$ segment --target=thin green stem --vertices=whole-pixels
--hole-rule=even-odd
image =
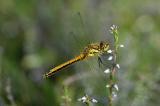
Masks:
[[[68,86],[64,85],[64,89],[63,87],[64,91],[64,96],[63,97],[65,106],[69,106],[70,98],[69,97],[68,90]]]
[[[109,76],[109,80],[110,78],[109,83],[109,98],[108,96],[109,100],[109,106],[112,106],[112,88],[113,78],[112,71]]]
[[[116,65],[115,65],[117,60],[116,59],[117,55],[118,45],[119,41],[118,43],[119,38],[118,29],[117,31],[117,26],[113,25],[111,28],[112,33],[114,37],[114,48],[113,59],[113,63],[110,74],[109,75],[109,94],[108,98],[109,102],[109,106],[112,106],[113,103],[112,102],[113,97],[112,96],[113,88],[114,80],[114,76],[116,69]]]
[[[90,106],[90,103],[88,102],[86,102],[86,106]]]

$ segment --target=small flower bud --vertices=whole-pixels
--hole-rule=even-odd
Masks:
[[[112,100],[115,100],[117,96],[118,95],[114,92],[112,92]]]
[[[112,50],[108,50],[107,53],[112,53]]]
[[[120,45],[118,46],[122,48],[125,46],[122,44]]]
[[[112,30],[116,30],[117,28],[117,26],[115,25],[113,25],[109,28]]]
[[[97,100],[93,98],[91,101],[91,102],[95,103],[99,102]]]
[[[108,88],[111,86],[108,84],[105,86]]]
[[[80,98],[79,97],[78,101],[85,103],[87,99],[86,96],[84,96]]]
[[[111,56],[107,59],[110,60],[114,59],[113,58],[113,56]]]
[[[118,92],[119,90],[119,88],[117,84],[114,84],[113,88],[114,87]]]
[[[117,31],[117,27],[118,28],[116,25],[112,25],[110,28],[110,30],[109,30],[111,34],[112,34]]]
[[[106,74],[110,73],[110,69],[109,68],[105,70],[104,73]]]
[[[116,66],[119,70],[120,69],[120,65],[118,64],[116,64]]]

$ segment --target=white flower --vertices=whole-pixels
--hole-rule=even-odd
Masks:
[[[82,96],[84,97],[78,99],[78,101],[83,102],[83,103],[86,102],[87,99],[86,96]]]
[[[114,59],[113,58],[113,56],[111,56],[107,59],[110,60]]]
[[[95,103],[99,102],[97,100],[93,98],[91,101],[94,103]]]
[[[109,68],[105,70],[104,73],[106,74],[110,73],[110,69]]]
[[[117,84],[114,84],[114,88],[118,91],[119,91],[119,88]]]
[[[112,53],[112,50],[108,50],[107,53]]]
[[[111,86],[108,84],[105,86],[108,88]]]
[[[114,31],[115,32],[116,31],[118,27],[116,25],[112,25],[110,28],[110,30],[109,30],[112,35]]]
[[[97,99],[91,98],[87,95],[86,95],[82,97],[77,100],[84,103],[92,102],[93,103],[97,103],[99,101],[95,100]]]
[[[119,70],[120,69],[120,65],[118,64],[116,64],[116,66]]]
[[[114,30],[118,28],[117,27],[116,25],[112,25],[110,28],[112,29],[110,30]]]
[[[120,45],[118,46],[122,48],[125,46],[122,44]]]
[[[112,92],[112,100],[115,100],[117,96],[118,95],[114,92]]]

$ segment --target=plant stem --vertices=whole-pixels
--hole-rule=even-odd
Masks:
[[[88,102],[86,102],[86,106],[90,106],[90,103]]]
[[[64,88],[64,99],[63,97],[64,101],[65,106],[69,106],[69,102],[70,100],[68,92],[68,86],[65,86],[65,84],[63,90]]]
[[[114,79],[114,75],[116,71],[116,66],[117,58],[116,60],[117,55],[118,45],[119,41],[118,43],[119,39],[119,36],[117,28],[118,27],[114,25],[112,26],[111,27],[111,33],[113,34],[114,38],[114,48],[113,52],[114,50],[113,55],[113,61],[110,74],[109,75],[109,97],[108,95],[109,106],[112,106],[113,94],[111,93],[113,93]]]
[[[109,80],[110,78],[109,83],[109,98],[108,96],[109,102],[109,106],[112,106],[112,88],[113,78],[112,71],[109,76]]]

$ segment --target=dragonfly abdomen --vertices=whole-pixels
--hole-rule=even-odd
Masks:
[[[43,76],[46,77],[48,77],[52,75],[56,72],[57,72],[66,67],[78,61],[82,60],[86,57],[82,52],[81,54],[75,57],[64,63],[57,66],[52,69],[47,73]]]

